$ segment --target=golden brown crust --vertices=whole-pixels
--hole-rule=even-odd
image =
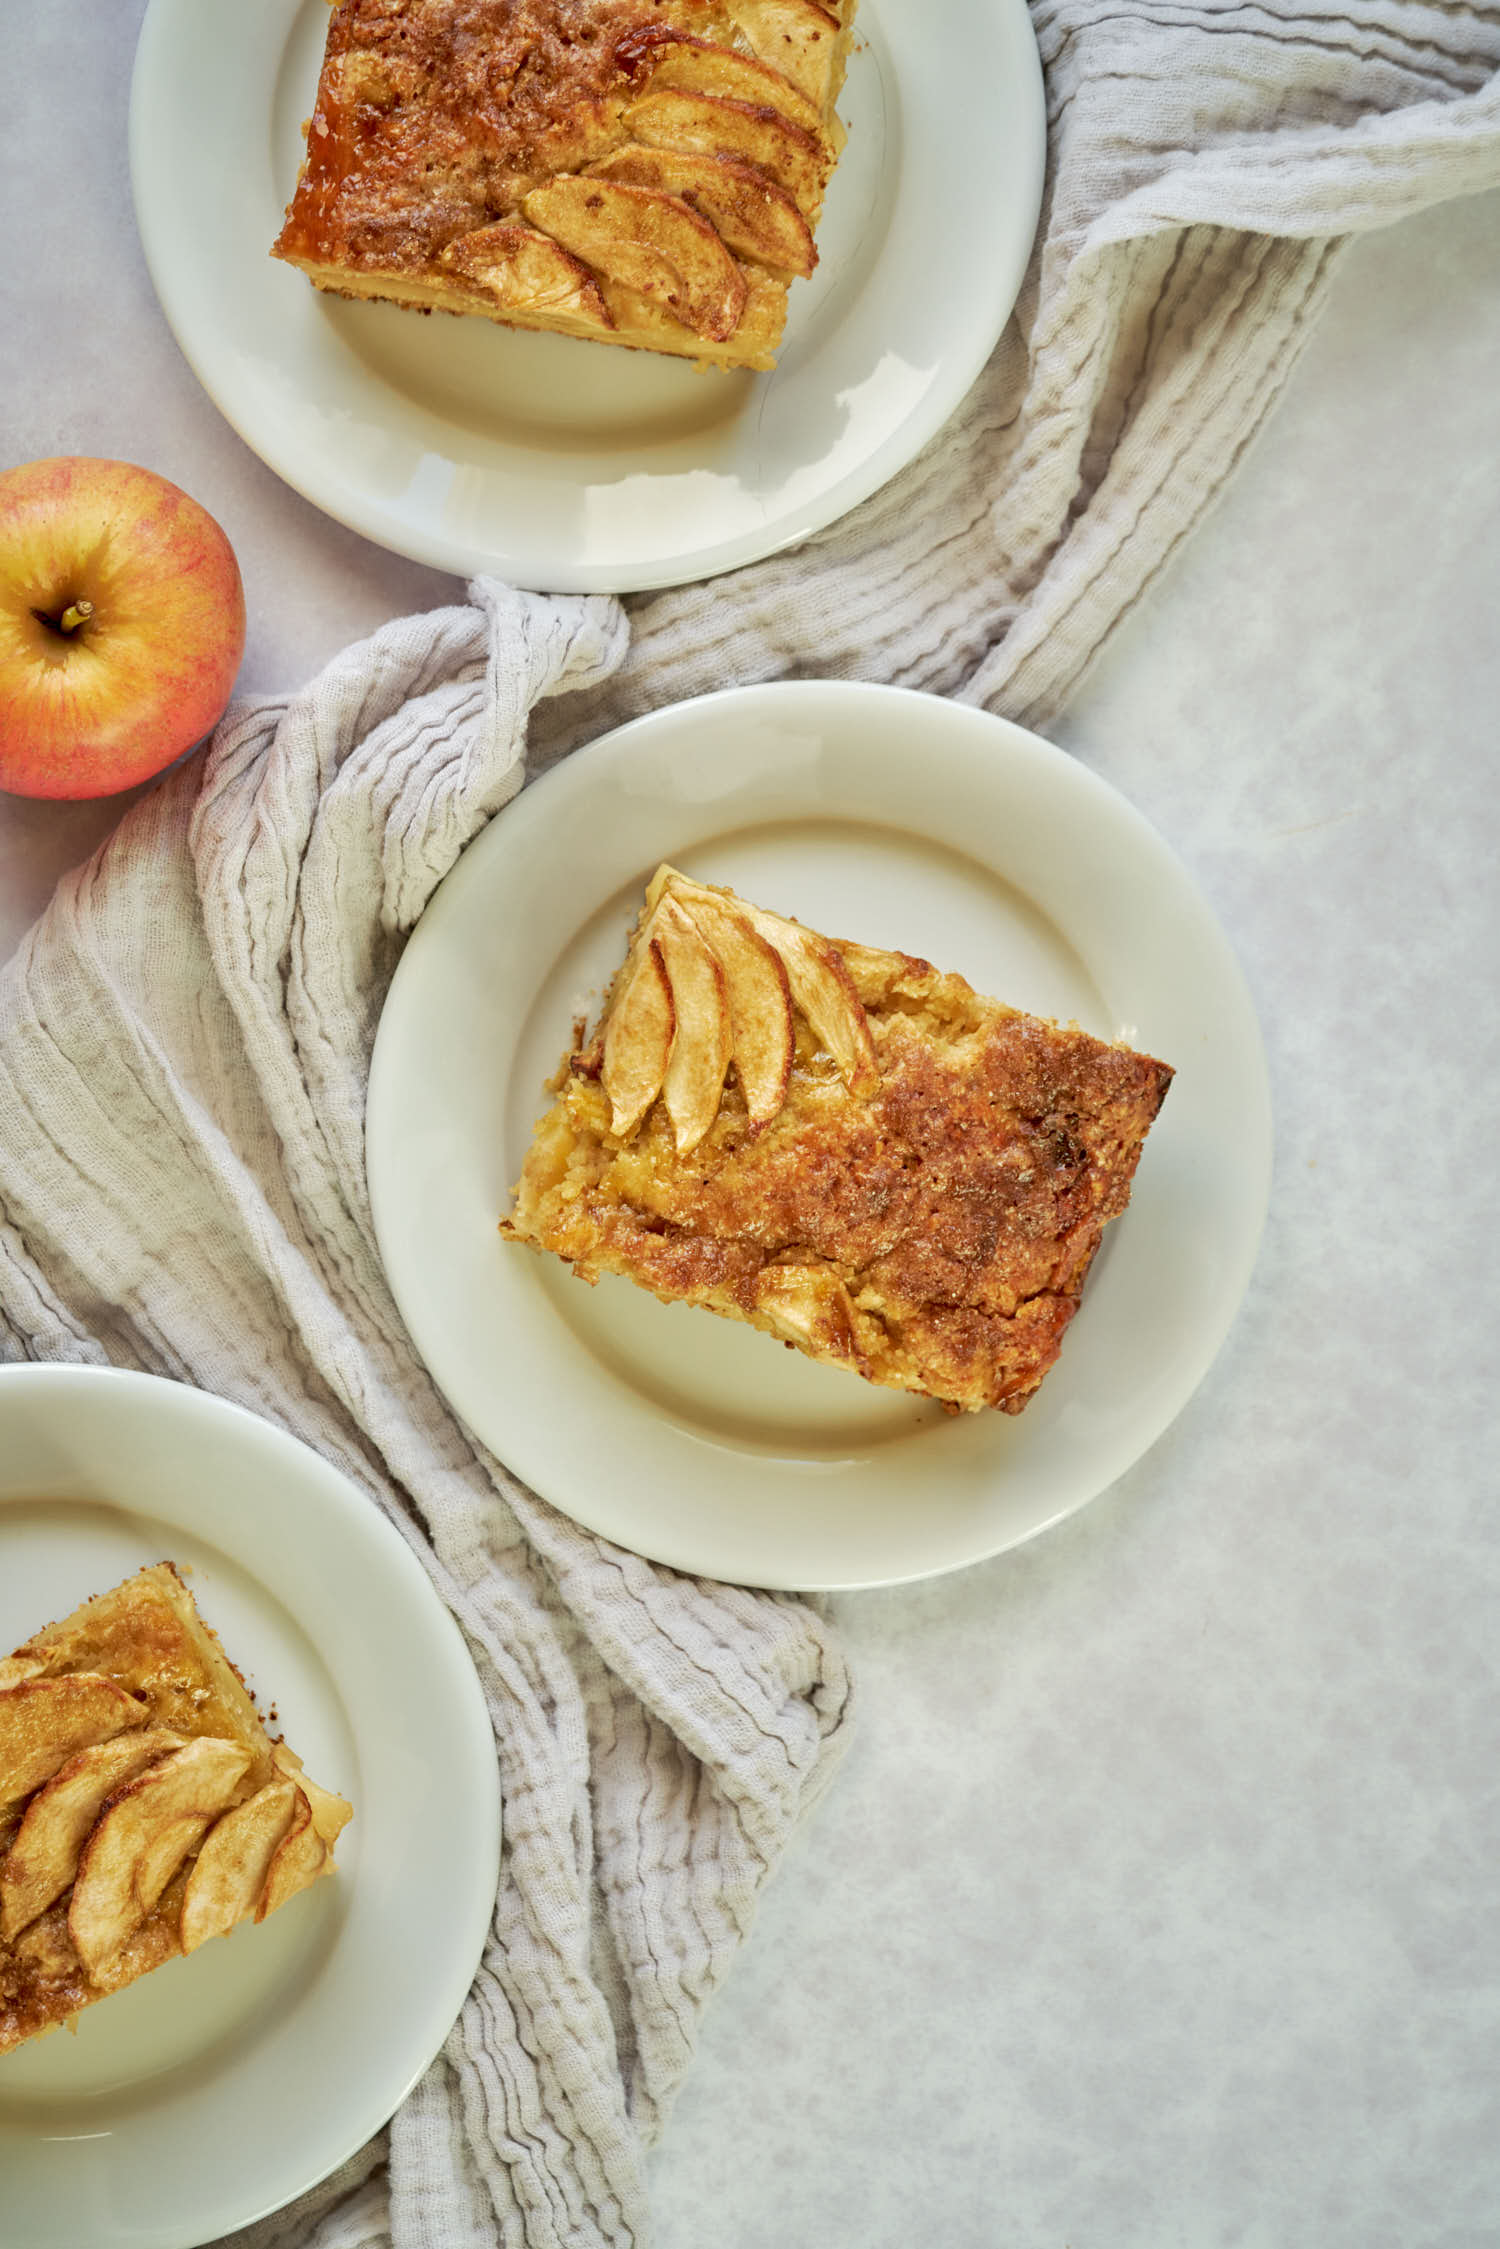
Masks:
[[[150,1568],[34,1635],[0,1666],[0,1868],[0,2054],[67,2019],[183,1950],[182,1910],[202,1848],[223,1818],[284,1779],[290,1754],[267,1735],[243,1682],[170,1562]],[[79,1682],[104,1681],[127,1712],[123,1723],[91,1686],[80,1695]],[[349,1808],[307,1783],[307,1796],[321,1798],[319,1833],[333,1825],[327,1807]],[[37,1753],[50,1722],[56,1754],[49,1760]],[[93,1725],[79,1724],[91,1698],[96,1706]],[[5,1727],[6,1708],[23,1721]]]
[[[1105,1225],[1125,1208],[1140,1149],[1173,1074],[1163,1063],[979,997],[964,980],[910,957],[846,942],[831,942],[867,1020],[878,1072],[873,1091],[839,1062],[800,1014],[785,1101],[765,1123],[753,1124],[733,1068],[712,1126],[685,1154],[663,1099],[624,1137],[612,1132],[598,1039],[584,1049],[538,1132],[503,1233],[566,1258],[584,1278],[618,1271],[666,1300],[685,1300],[766,1329],[814,1357],[844,1364],[879,1383],[935,1396],[956,1407],[1020,1410],[1055,1360]]]
[[[833,107],[842,80],[849,25],[811,0],[335,0],[302,172],[273,252],[331,293],[377,297],[690,357],[708,364],[770,367],[781,334],[789,275],[812,270],[812,232],[843,134]],[[471,246],[501,224],[553,236],[582,267],[582,288],[538,257],[487,273]],[[610,187],[589,191],[584,174]]]
[[[228,1659],[216,1635],[204,1623],[176,1567],[165,1562],[137,1574],[128,1584],[84,1603],[67,1618],[33,1635],[9,1660],[39,1664],[46,1678],[92,1671],[108,1677],[143,1702],[145,1723],[189,1734],[214,1735],[239,1741],[254,1755],[256,1784],[270,1775],[272,1746],[241,1678]]]

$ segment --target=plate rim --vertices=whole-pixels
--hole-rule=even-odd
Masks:
[[[584,1528],[680,1571],[783,1591],[836,1593],[913,1582],[973,1566],[1041,1534],[1118,1482],[1169,1429],[1207,1376],[1238,1316],[1261,1248],[1269,1206],[1274,1149],[1271,1085],[1264,1041],[1248,982],[1217,916],[1194,877],[1154,824],[1123,793],[1067,752],[999,715],[910,688],[836,680],[783,680],[715,691],[641,715],[603,734],[542,774],[474,837],[430,900],[395,971],[374,1038],[366,1112],[366,1169],[377,1240],[390,1287],[420,1356],[460,1420],[465,1410],[425,1348],[424,1323],[414,1312],[389,1256],[400,1199],[391,1197],[379,1145],[400,1068],[395,1044],[402,1000],[398,990],[427,916],[437,907],[456,869],[510,821],[514,838],[522,839],[554,817],[551,806],[585,788],[594,761],[624,759],[666,723],[681,725],[727,705],[816,709],[873,698],[917,717],[940,709],[964,727],[976,726],[1056,781],[1096,803],[1110,820],[1125,820],[1158,868],[1165,869],[1212,947],[1226,1002],[1238,1013],[1239,1054],[1246,1074],[1246,1114],[1242,1153],[1243,1184],[1235,1200],[1255,1214],[1236,1233],[1238,1255],[1210,1331],[1181,1353],[1168,1404],[1147,1436],[1101,1483],[1073,1497],[1019,1534],[925,1566],[811,1575],[784,1567],[745,1572],[719,1572],[701,1549],[669,1551],[650,1541],[637,1547],[615,1522],[600,1519],[538,1473],[529,1447],[521,1459],[470,1419],[468,1424],[501,1461]]]
[[[317,1514],[342,1547],[348,1539],[394,1592],[403,1614],[425,1614],[424,1650],[443,1670],[441,1699],[459,1741],[475,1836],[468,1879],[447,1903],[459,1935],[449,1948],[447,1971],[430,1976],[419,2018],[363,2101],[349,2104],[336,2131],[328,2130],[264,2189],[246,2190],[235,2203],[199,2192],[196,2217],[164,2208],[152,2249],[189,2249],[275,2214],[332,2175],[387,2124],[442,2049],[480,1966],[492,1922],[503,1827],[498,1761],[486,1696],[460,1627],[400,1531],[341,1468],[305,1440],[250,1406],[182,1379],[145,1370],[72,1361],[19,1361],[0,1366],[0,1411],[9,1389],[25,1386],[42,1405],[86,1391],[165,1405],[168,1416],[197,1417],[212,1437],[248,1433],[250,1448],[261,1448],[268,1466],[295,1462],[303,1472],[298,1505]],[[193,1507],[173,1500],[154,1513],[151,1505],[81,1493],[81,1503],[118,1511],[125,1520],[176,1529],[226,1557],[272,1605],[287,1603],[254,1563],[249,1535],[233,1549],[223,1541],[221,1515],[192,1528]],[[91,2249],[110,2249],[141,2238],[132,2225],[122,2232],[111,2217],[109,2230],[91,2236]],[[0,1533],[9,1507],[70,1503],[60,1494],[43,1492],[34,1499],[0,1493]],[[28,2236],[28,2249],[75,2249],[72,2234]],[[50,2133],[30,2134],[19,2125],[6,2127],[5,2145],[13,2150]],[[364,1738],[358,1710],[342,1703],[356,1749]],[[237,2064],[224,2071],[224,2097],[232,2100]],[[132,2130],[132,2113],[108,2135]],[[68,2100],[63,2092],[49,2097],[53,2106]],[[180,2196],[180,2181],[173,2178],[169,2194]]]
[[[128,155],[133,210],[148,274],[168,328],[202,389],[248,447],[290,488],[333,521],[412,561],[462,576],[497,575],[530,590],[570,593],[645,593],[697,583],[782,553],[846,516],[899,474],[951,420],[997,346],[1017,300],[1034,247],[1044,193],[1047,150],[1046,98],[1039,50],[1025,0],[1006,0],[1003,36],[1016,50],[1004,162],[1015,166],[1018,184],[1004,254],[988,267],[989,291],[975,290],[976,311],[961,348],[946,356],[919,397],[864,457],[816,494],[793,506],[763,511],[761,522],[728,537],[687,544],[677,536],[649,559],[538,557],[494,542],[476,544],[428,522],[418,527],[327,470],[316,446],[289,453],[270,418],[234,379],[233,356],[197,318],[189,289],[179,285],[166,211],[178,201],[169,188],[172,136],[161,128],[164,67],[172,55],[173,17],[205,0],[149,0],[135,48],[129,99]],[[266,14],[289,29],[301,0],[260,0]],[[557,491],[588,491],[563,477]]]

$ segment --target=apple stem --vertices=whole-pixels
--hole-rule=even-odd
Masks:
[[[71,636],[94,616],[94,604],[85,597],[79,597],[57,613],[38,607],[33,608],[32,613],[40,623],[65,636]]]

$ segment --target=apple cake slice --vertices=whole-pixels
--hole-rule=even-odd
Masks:
[[[1125,1209],[1140,1151],[1173,1075],[1165,1063],[978,996],[964,980],[905,954],[836,941],[663,865],[652,880],[632,940],[591,1037],[581,1040],[554,1081],[555,1103],[537,1126],[502,1236],[563,1257],[584,1280],[618,1272],[655,1294],[750,1323],[817,1359],[958,1409],[1020,1411],[1055,1361],[1106,1223]]]
[[[38,1633],[0,1664],[0,2054],[76,2016],[82,2009],[251,1916],[259,1920],[333,1867],[333,1844],[352,1813],[348,1803],[309,1780],[294,1753],[268,1735],[245,1688],[170,1562],[143,1571]]]
[[[813,271],[815,226],[844,135],[834,105],[843,80],[855,0],[335,0],[303,166],[273,254],[299,267],[319,289],[686,357],[706,365],[769,369],[782,334],[790,282]]]

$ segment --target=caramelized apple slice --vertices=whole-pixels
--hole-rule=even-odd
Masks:
[[[726,0],[729,16],[757,56],[782,74],[826,116],[838,92],[842,37],[839,19],[814,0]]]
[[[812,273],[817,256],[811,230],[791,197],[750,164],[707,154],[629,144],[591,166],[592,174],[677,195],[708,218],[730,250],[779,270],[806,277]]]
[[[114,1681],[101,1675],[79,1672],[56,1677],[25,1677],[0,1690],[0,1806],[19,1800],[51,1778],[80,1749],[145,1723],[147,1706]]]
[[[270,1858],[256,1911],[258,1923],[332,1868],[331,1853],[314,1820],[311,1803],[304,1787],[293,1782],[294,1803],[289,1827]]]
[[[787,285],[785,277],[748,265],[743,269],[747,285],[746,307],[731,339],[721,344],[695,334],[657,303],[618,283],[601,278],[601,288],[608,302],[618,341],[636,347],[664,352],[705,365],[732,366],[735,370],[772,369],[785,322]]]
[[[595,278],[583,263],[549,235],[511,222],[499,222],[455,239],[441,253],[440,263],[490,296],[500,310],[568,315],[584,324],[608,329],[614,325]]]
[[[769,63],[704,39],[663,26],[647,25],[625,34],[616,46],[616,58],[629,73],[641,94],[649,88],[667,88],[725,98],[772,109],[816,137],[823,131],[823,111],[786,75]]]
[[[353,1815],[353,1805],[307,1778],[299,1758],[281,1742],[271,1754],[293,1795],[289,1820],[267,1863],[255,1916],[259,1922],[316,1881],[320,1873],[333,1873],[333,1846]]]
[[[755,1308],[783,1340],[858,1365],[860,1357],[853,1324],[852,1307],[843,1283],[825,1267],[811,1264],[786,1264],[764,1267],[755,1280]]]
[[[795,1029],[788,973],[777,951],[733,905],[697,888],[679,894],[723,971],[731,1020],[732,1055],[752,1126],[763,1127],[784,1106],[795,1050]]]
[[[730,1009],[725,974],[684,908],[669,893],[661,898],[652,917],[671,986],[677,1026],[662,1094],[679,1153],[689,1153],[703,1138],[716,1118],[732,1050]]]
[[[610,1104],[610,1132],[623,1139],[632,1133],[663,1087],[673,1044],[676,1018],[673,996],[661,946],[649,935],[633,949],[605,1027],[600,1081]]]
[[[603,1026],[601,1078],[611,1105],[611,1130],[623,1139],[662,1092],[679,1153],[689,1153],[704,1138],[718,1112],[728,1064],[735,1062],[752,1129],[764,1127],[783,1107],[795,1055],[794,1007],[799,1007],[854,1094],[866,1097],[880,1082],[870,1023],[849,970],[837,947],[801,925],[751,906],[727,892],[693,882],[664,863],[648,885],[642,922]]]
[[[785,965],[794,1001],[835,1062],[851,1093],[864,1097],[878,1088],[879,1069],[867,1015],[848,968],[834,946],[799,924],[748,906],[743,909],[754,927],[775,947]]]
[[[624,120],[636,140],[649,146],[725,156],[757,165],[790,194],[806,218],[814,220],[820,206],[831,157],[826,144],[774,112],[751,104],[664,88],[654,88],[628,105]]]
[[[273,1748],[273,1762],[283,1775],[293,1780],[307,1798],[314,1827],[330,1850],[353,1815],[353,1807],[348,1801],[311,1780],[304,1771],[301,1759],[283,1743]]]
[[[205,1838],[190,1873],[183,1898],[180,1929],[183,1952],[188,1954],[213,1937],[226,1934],[258,1907],[274,1855],[292,1827],[300,1792],[292,1780],[280,1777],[219,1818]]]
[[[109,1795],[163,1755],[182,1745],[182,1736],[164,1729],[132,1730],[77,1752],[30,1801],[0,1870],[0,1936],[11,1939],[63,1894],[75,1877],[82,1849]]]
[[[561,176],[532,191],[524,200],[526,216],[601,273],[663,306],[694,333],[721,342],[734,332],[745,304],[746,284],[737,264],[710,222],[677,198],[654,190],[586,176]]]
[[[96,1977],[154,1907],[179,1864],[232,1799],[252,1761],[249,1752],[231,1741],[202,1736],[189,1742],[128,1783],[112,1798],[82,1851],[68,1915],[69,1933],[86,1968]]]

